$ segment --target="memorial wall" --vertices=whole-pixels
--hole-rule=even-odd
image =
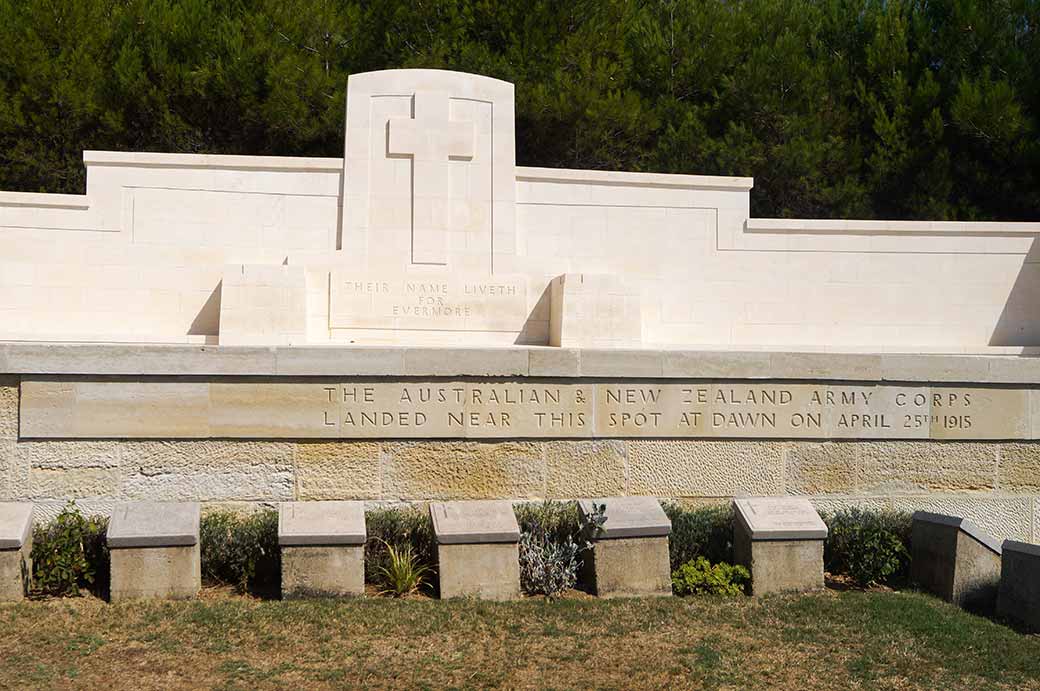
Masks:
[[[99,513],[123,499],[179,500],[244,507],[292,499],[358,499],[384,503],[466,498],[520,499],[647,495],[696,503],[726,502],[739,495],[806,495],[820,509],[852,506],[924,509],[967,517],[996,536],[1040,542],[1040,223],[751,218],[751,178],[525,168],[515,165],[513,85],[487,77],[435,70],[388,70],[349,77],[343,158],[219,156],[126,152],[84,152],[88,186],[82,196],[0,192],[0,499],[30,500],[47,516],[70,500]]]

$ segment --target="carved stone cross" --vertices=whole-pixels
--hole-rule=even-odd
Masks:
[[[451,222],[451,160],[470,160],[474,157],[475,137],[473,122],[450,121],[449,98],[447,92],[428,92],[418,91],[414,94],[412,118],[389,118],[387,125],[388,130],[387,153],[393,157],[403,156],[412,158],[412,264],[447,264],[447,236]]]

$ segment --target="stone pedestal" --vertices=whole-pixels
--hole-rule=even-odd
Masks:
[[[354,501],[317,501],[313,502],[288,502],[280,505],[278,536],[281,553],[281,589],[283,599],[314,597],[338,597],[363,595],[364,591],[364,546],[367,539],[363,503]]]
[[[1040,632],[1040,545],[1030,544],[1006,539],[1002,544],[1000,585],[998,592],[997,609],[998,615],[1015,622],[1031,632]]]
[[[584,569],[594,586],[596,594],[601,597],[630,596],[667,596],[671,594],[669,547],[670,521],[657,500],[651,497],[614,497],[580,501],[579,505],[585,517],[592,515],[597,505],[605,505],[606,521],[593,539],[593,548],[586,557]]]
[[[18,601],[23,599],[30,583],[31,573],[32,523],[33,505],[28,503],[0,503],[0,601],[7,602]]]
[[[107,542],[111,556],[111,598],[113,602],[131,599],[188,599],[196,597],[201,587],[201,568],[199,544],[199,505],[194,503],[132,502],[117,504],[111,515],[107,535]]]
[[[751,574],[751,590],[754,595],[782,592],[818,590],[824,588],[823,544],[827,534],[826,525],[807,499],[791,497],[742,498],[735,501],[734,562],[745,566]]]
[[[434,531],[438,544],[438,569],[441,598],[464,597],[493,600],[505,600],[518,598],[520,594],[519,563],[519,528],[510,502],[502,500],[487,501],[462,501],[430,504],[430,510]]]
[[[1001,572],[1001,546],[996,540],[969,521],[959,517],[917,511],[913,517],[911,544],[911,579],[923,589],[959,606],[969,609],[988,611],[994,609]]]

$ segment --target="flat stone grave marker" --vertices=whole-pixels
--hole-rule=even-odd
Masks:
[[[595,586],[596,594],[602,597],[623,596],[671,595],[669,548],[669,538],[671,523],[657,499],[652,497],[610,497],[580,500],[579,507],[585,520],[596,514],[598,507],[605,507],[605,523],[592,535],[593,547],[590,557],[585,560],[585,571]]]
[[[438,546],[440,597],[445,598],[469,596],[481,599],[504,600],[519,597],[519,544],[520,533],[511,502],[504,500],[481,500],[477,501],[438,502],[430,504],[430,513]]]
[[[355,501],[315,501],[311,502],[286,502],[279,505],[278,540],[281,548],[282,598],[355,596],[364,594],[364,546],[367,538],[363,502]]]
[[[199,539],[200,508],[198,503],[162,502],[128,502],[117,504],[112,511],[107,534],[107,541],[111,556],[111,601],[150,598],[183,599],[195,598],[201,587],[201,569]]]
[[[924,589],[952,603],[967,609],[990,611],[994,608],[1001,574],[1001,546],[998,541],[968,520],[960,517],[919,511],[913,515],[912,537],[911,579]]]
[[[0,504],[0,601],[17,601],[23,599],[27,588],[31,571],[32,527],[33,505],[29,503],[21,503],[6,502]]]
[[[774,592],[815,590],[824,587],[823,544],[827,534],[827,527],[808,499],[796,497],[757,497],[735,499],[734,561],[749,568],[752,593],[758,595]]]
[[[997,610],[999,615],[1019,624],[1031,632],[1040,632],[1040,545],[1031,544],[1012,540],[1005,540],[1002,544],[1000,586],[999,584]]]

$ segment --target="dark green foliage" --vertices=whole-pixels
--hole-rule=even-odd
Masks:
[[[750,580],[750,574],[744,566],[728,564],[724,562],[713,564],[703,557],[699,557],[684,564],[672,573],[672,582],[673,592],[678,596],[693,595],[712,595],[737,596],[745,593],[745,589]]]
[[[273,596],[280,588],[280,549],[278,543],[278,513],[274,510],[266,509],[248,513],[229,511],[219,511],[203,515],[200,524],[200,541],[202,577],[207,583],[233,585],[239,592],[252,592]]]
[[[828,527],[828,537],[825,543],[825,568],[832,574],[848,575],[859,585],[883,584],[896,585],[906,581],[910,557],[911,514],[904,512],[864,510],[856,508],[850,508],[823,515]]]
[[[673,572],[701,555],[713,563],[732,562],[733,510],[731,505],[697,508],[685,508],[673,503],[665,503],[663,507],[672,524],[672,531],[670,537],[670,567]]]
[[[387,588],[393,584],[387,583],[386,572],[394,568],[387,546],[392,546],[403,553],[409,547],[411,569],[424,569],[426,584],[436,581],[425,570],[432,569],[437,562],[435,540],[428,510],[420,507],[379,508],[365,513],[367,540],[365,547],[365,581]]]
[[[83,192],[82,149],[101,149],[321,156],[342,156],[345,85],[350,73],[397,67],[446,68],[485,74],[516,83],[518,163],[526,165],[755,176],[751,213],[758,216],[835,216],[958,219],[1037,219],[1040,204],[1040,1],[886,0],[432,0],[426,1],[206,0],[0,0],[0,190]]]
[[[36,526],[33,534],[31,595],[38,597],[62,597],[79,595],[81,588],[89,587],[99,593],[103,590],[108,581],[108,552],[105,546],[105,537],[108,519],[96,516],[85,517],[72,501],[66,506],[50,523]]]

